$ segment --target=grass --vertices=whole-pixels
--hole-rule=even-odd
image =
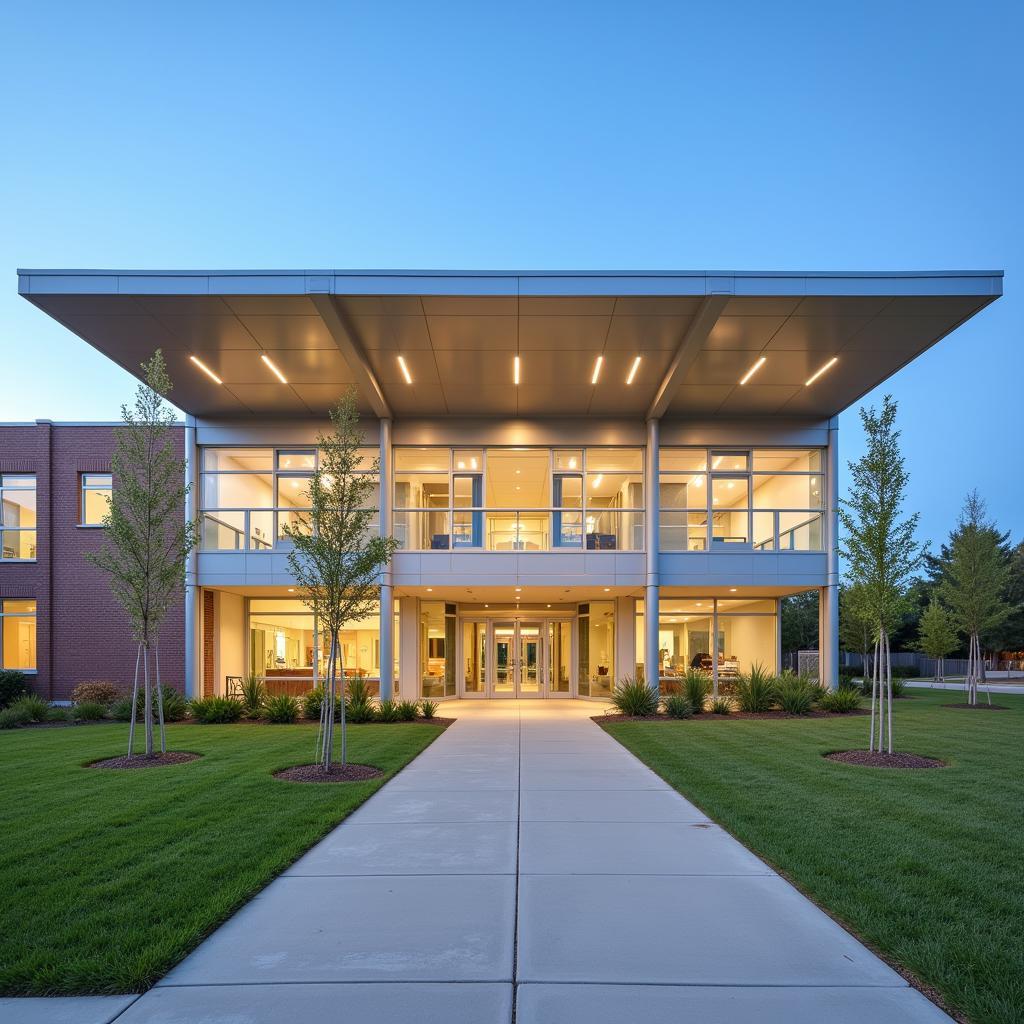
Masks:
[[[168,749],[201,752],[202,759],[177,766],[117,772],[83,768],[84,763],[122,753],[128,727],[122,724],[0,732],[0,836],[0,995],[23,995],[128,993],[148,988],[228,916],[346,816],[442,732],[430,724],[348,727],[349,760],[374,765],[388,773],[383,778],[342,785],[300,785],[272,779],[272,771],[313,760],[315,725],[168,725]]]
[[[867,748],[868,721],[865,717],[716,721],[707,716],[678,724],[610,723],[604,728],[665,779],[894,964],[905,967],[973,1023],[1021,1021],[1024,992],[1024,697],[1000,696],[1011,711],[973,712],[943,708],[956,696],[942,691],[920,691],[894,705],[895,748],[942,759],[949,765],[939,770],[899,771],[855,767],[827,761],[820,755],[833,750]]]

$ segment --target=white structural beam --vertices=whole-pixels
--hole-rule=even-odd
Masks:
[[[726,305],[732,295],[714,294],[705,298],[682,339],[648,410],[647,419],[660,419],[667,411],[677,388],[681,384]]]
[[[202,635],[201,588],[197,585],[198,565],[197,551],[194,547],[190,552],[186,561],[184,594],[185,664],[185,695],[187,699],[196,699],[202,696],[202,658],[203,650]],[[187,415],[185,430],[185,479],[187,487],[185,498],[185,517],[187,522],[197,522],[199,475],[195,416]]]
[[[394,698],[394,629],[392,569],[390,559],[382,570],[380,592],[379,658],[380,700],[389,700]],[[381,537],[389,537],[393,534],[392,495],[392,420],[383,417],[380,421],[379,512]]]
[[[346,325],[332,297],[328,294],[309,294],[309,296],[336,345],[355,375],[359,389],[366,397],[377,418],[391,418],[392,414],[382,388],[361,347]]]
[[[839,680],[839,567],[838,492],[838,417],[833,417],[829,424],[826,473],[826,511],[825,534],[827,557],[827,584],[820,592],[819,623],[819,673],[822,684],[831,689],[837,689]]]
[[[647,422],[646,449],[646,468],[647,488],[645,520],[646,568],[645,578],[644,643],[643,661],[645,678],[649,687],[658,693],[660,686],[659,612],[659,442],[659,420],[651,418]]]

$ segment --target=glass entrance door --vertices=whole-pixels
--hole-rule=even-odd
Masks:
[[[542,622],[496,622],[494,626],[493,655],[494,675],[492,687],[492,697],[524,698],[539,697],[545,694],[548,678],[546,646],[543,641],[545,635]]]

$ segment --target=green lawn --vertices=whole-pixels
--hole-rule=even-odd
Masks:
[[[907,968],[975,1023],[1022,1021],[1024,999],[1024,698],[1000,695],[1000,702],[1013,708],[1003,712],[957,711],[940,706],[958,698],[955,693],[921,691],[894,704],[895,748],[943,759],[948,768],[900,772],[849,766],[824,760],[823,752],[867,747],[868,719],[850,718],[715,721],[698,719],[670,724],[619,723],[606,726],[609,732],[693,802],[771,864],[891,962]]]
[[[122,724],[0,732],[0,995],[139,992],[152,984],[215,927],[335,825],[439,735],[441,727],[417,724],[349,726],[349,760],[375,765],[389,773],[383,778],[360,783],[319,786],[288,783],[271,778],[273,770],[313,760],[314,726],[168,726],[168,748],[202,753],[201,760],[177,766],[116,773],[82,767],[85,762],[122,753],[128,727]]]

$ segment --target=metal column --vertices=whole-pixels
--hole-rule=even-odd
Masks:
[[[380,700],[391,700],[394,695],[394,645],[393,624],[394,620],[392,574],[390,560],[382,570],[380,592],[380,667]],[[392,422],[390,418],[381,418],[380,423],[380,457],[379,490],[380,531],[382,537],[390,537],[393,532],[392,499]]]
[[[645,477],[646,481],[645,540],[646,552],[645,606],[644,611],[644,673],[649,687],[658,692],[660,685],[659,618],[659,421],[655,417],[647,420]]]

